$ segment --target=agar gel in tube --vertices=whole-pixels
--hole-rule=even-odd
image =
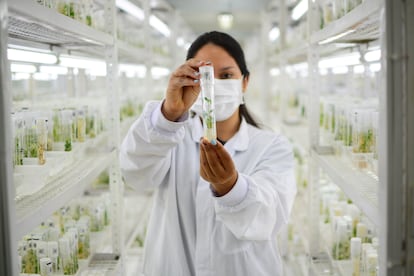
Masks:
[[[213,66],[209,65],[204,66],[200,66],[199,70],[201,77],[200,81],[202,97],[203,119],[204,137],[211,141],[216,139],[216,121],[215,116],[214,93],[214,71]]]

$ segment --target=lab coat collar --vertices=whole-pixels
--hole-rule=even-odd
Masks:
[[[247,150],[249,142],[248,125],[244,118],[242,117],[241,123],[240,127],[238,131],[230,140],[226,142],[225,147],[225,148],[230,149],[236,151],[243,151]],[[203,135],[203,126],[199,117],[199,116],[195,115],[193,119],[192,136],[194,142],[199,143],[200,139]]]

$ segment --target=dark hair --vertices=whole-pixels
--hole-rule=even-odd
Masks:
[[[231,36],[225,33],[216,31],[207,32],[199,36],[192,44],[189,49],[187,53],[186,60],[193,58],[202,47],[210,43],[222,47],[228,54],[232,56],[238,65],[244,78],[248,78],[250,73],[247,68],[243,50],[239,43]],[[240,116],[244,118],[246,122],[254,126],[259,128],[259,124],[252,116],[245,105],[246,104],[240,104]]]

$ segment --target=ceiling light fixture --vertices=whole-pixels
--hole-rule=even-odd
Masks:
[[[233,16],[231,13],[227,12],[223,12],[223,13],[218,14],[217,19],[219,27],[225,30],[226,30],[230,29],[233,25]]]
[[[280,34],[280,29],[276,26],[274,27],[270,30],[270,31],[268,35],[270,41],[275,41],[279,38]]]

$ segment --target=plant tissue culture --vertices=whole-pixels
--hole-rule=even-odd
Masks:
[[[216,138],[216,122],[214,110],[214,71],[213,66],[209,65],[201,66],[199,69],[201,76],[201,83],[200,81],[201,86],[203,113],[203,119],[204,137],[210,141]]]

